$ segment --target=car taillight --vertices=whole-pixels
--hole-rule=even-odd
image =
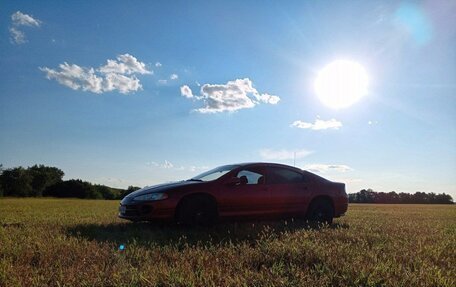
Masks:
[[[344,196],[348,198],[348,194],[346,192],[346,188],[344,183],[340,183],[339,192],[341,196]]]

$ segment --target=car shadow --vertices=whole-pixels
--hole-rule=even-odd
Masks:
[[[121,247],[131,243],[149,246],[153,245],[164,246],[168,245],[177,246],[194,246],[198,245],[209,246],[213,245],[238,244],[246,243],[250,245],[255,245],[263,239],[279,238],[285,234],[293,233],[305,230],[344,229],[349,229],[348,224],[342,223],[335,223],[328,225],[310,223],[304,220],[282,220],[278,221],[242,222],[222,223],[209,227],[186,227],[175,225],[163,225],[143,222],[139,223],[134,223],[128,222],[122,223],[100,224],[82,224],[76,225],[67,229],[68,235],[76,237],[80,237],[101,242],[109,242],[114,243]]]

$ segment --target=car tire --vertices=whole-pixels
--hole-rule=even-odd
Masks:
[[[307,215],[307,219],[310,221],[321,223],[332,224],[334,215],[334,209],[330,201],[325,199],[317,199],[312,202],[309,207]]]
[[[209,226],[213,225],[216,221],[217,215],[217,209],[215,203],[210,198],[202,196],[197,196],[186,199],[179,205],[177,215],[177,222],[182,225],[187,226]]]

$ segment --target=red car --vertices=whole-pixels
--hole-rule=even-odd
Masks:
[[[181,224],[190,225],[207,225],[223,219],[264,219],[294,217],[304,217],[310,220],[331,223],[334,217],[340,217],[347,211],[348,199],[345,189],[345,184],[330,181],[304,170],[282,164],[266,163],[247,163],[221,166],[201,174],[189,180],[146,187],[129,194],[120,202],[119,217],[134,221],[174,221]]]

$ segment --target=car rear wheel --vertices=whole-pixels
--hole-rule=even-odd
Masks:
[[[216,221],[217,213],[216,205],[210,198],[202,196],[197,196],[186,199],[179,205],[177,215],[177,222],[184,225],[189,226],[209,226],[213,225]]]
[[[324,199],[318,199],[314,201],[313,201],[310,206],[308,212],[308,217],[307,215],[308,220],[316,222],[323,223],[332,224],[334,215],[334,210],[332,204],[328,200]]]

